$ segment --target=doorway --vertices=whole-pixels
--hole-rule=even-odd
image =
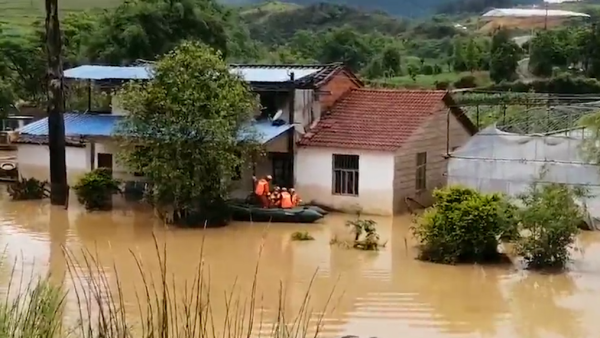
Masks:
[[[104,168],[109,169],[112,173],[113,167],[113,156],[112,154],[104,153],[98,153],[97,156],[97,167],[100,168]]]
[[[281,187],[292,188],[293,186],[293,156],[288,153],[269,153],[269,156],[272,162],[272,170],[273,184]]]

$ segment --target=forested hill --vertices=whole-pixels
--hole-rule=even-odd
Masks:
[[[301,5],[310,5],[322,2],[330,4],[346,5],[361,9],[382,11],[394,15],[408,17],[421,17],[441,12],[454,14],[460,12],[476,13],[492,7],[508,7],[525,4],[541,4],[543,0],[281,0],[284,2],[293,3]],[[223,2],[233,4],[253,4],[263,2],[263,0],[222,0]]]

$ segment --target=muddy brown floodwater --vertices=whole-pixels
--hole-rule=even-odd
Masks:
[[[141,289],[142,281],[130,250],[139,255],[150,272],[159,273],[152,233],[168,248],[168,269],[180,289],[195,276],[201,246],[204,240],[204,261],[210,269],[210,294],[216,318],[224,314],[224,293],[234,287],[244,296],[250,292],[258,253],[264,243],[257,281],[257,298],[264,313],[265,328],[278,306],[280,285],[284,287],[288,312],[297,313],[314,274],[310,306],[316,312],[323,309],[334,287],[333,299],[324,315],[322,337],[340,337],[344,335],[385,338],[409,337],[413,338],[460,337],[570,337],[597,337],[600,330],[600,233],[586,233],[580,236],[571,271],[561,275],[544,275],[524,272],[512,267],[446,266],[416,261],[409,230],[409,217],[377,218],[381,238],[389,240],[386,248],[379,252],[361,252],[328,245],[332,236],[348,234],[344,224],[350,215],[329,215],[321,224],[307,225],[273,224],[267,228],[266,224],[235,223],[226,228],[202,230],[166,229],[146,210],[128,207],[108,213],[85,213],[74,201],[68,211],[50,206],[45,202],[10,202],[4,195],[0,201],[0,246],[6,246],[7,253],[0,274],[0,285],[7,286],[13,260],[18,257],[17,271],[32,269],[37,273],[51,272],[57,277],[67,270],[61,249],[63,245],[76,254],[84,247],[96,252],[109,279],[113,284],[117,273],[122,283],[127,310],[135,316],[137,309],[135,291]],[[290,234],[300,230],[309,231],[316,240],[305,242],[290,242]],[[74,297],[70,292],[67,316],[76,314]]]

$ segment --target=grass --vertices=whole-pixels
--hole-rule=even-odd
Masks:
[[[202,248],[194,279],[185,284],[185,290],[176,290],[175,285],[175,276],[170,276],[167,269],[167,254],[166,245],[161,249],[155,237],[156,258],[161,269],[158,279],[148,273],[143,261],[134,255],[143,284],[142,290],[136,293],[139,314],[134,322],[125,311],[123,285],[115,269],[112,276],[113,288],[97,258],[85,249],[79,259],[70,250],[64,250],[68,269],[68,275],[74,284],[71,291],[75,296],[79,310],[77,324],[69,327],[63,326],[63,317],[66,295],[63,285],[51,284],[49,277],[36,280],[32,277],[27,286],[9,289],[6,300],[0,304],[0,338],[59,338],[66,337],[93,338],[158,337],[165,338],[224,338],[244,338],[251,337],[256,324],[264,329],[262,315],[256,319],[255,313],[259,306],[256,294],[259,262],[256,266],[251,291],[242,299],[232,292],[225,295],[226,313],[222,322],[217,323],[213,317],[212,306],[217,301],[210,298],[210,284],[208,267],[204,265]],[[309,309],[310,291],[316,273],[314,274],[298,313],[291,317],[287,317],[284,291],[281,287],[278,292],[279,305],[268,336],[274,338],[291,338],[318,337],[326,310],[315,317]],[[258,263],[264,246],[260,246]],[[330,304],[332,292],[325,305]],[[11,278],[10,285],[14,284],[15,279]],[[21,275],[21,281],[26,279]]]
[[[378,79],[370,81],[372,85],[378,85],[409,88],[429,88],[427,89],[435,88],[435,83],[444,81],[451,84],[458,80],[464,76],[471,75],[475,76],[477,85],[480,86],[485,86],[491,84],[491,80],[488,72],[478,71],[473,73],[469,72],[462,72],[458,73],[454,72],[447,72],[435,75],[423,75],[421,74],[417,75],[414,81],[409,75],[384,79]]]
[[[36,0],[0,0],[0,10],[2,13],[2,17],[0,20],[5,29],[12,29],[16,30],[28,28],[34,21],[43,17],[45,8],[44,1]],[[122,2],[122,0],[100,0],[96,1],[90,0],[59,0],[59,4],[62,14],[79,11],[97,8],[107,8],[116,6]]]

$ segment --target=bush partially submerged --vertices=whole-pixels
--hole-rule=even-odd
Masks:
[[[112,173],[109,169],[103,168],[99,168],[87,173],[86,173],[74,187],[79,202],[84,205],[87,210],[106,210],[111,208],[112,204],[112,195],[119,192],[119,182],[112,177]]]
[[[48,197],[48,181],[41,181],[34,178],[21,178],[16,182],[12,183],[8,185],[7,190],[9,194],[13,200],[33,200],[42,199]]]
[[[511,200],[501,194],[483,194],[471,189],[460,187],[451,187],[434,191],[435,204],[420,217],[413,231],[420,244],[420,259],[448,264],[497,261],[500,257],[498,246],[502,241],[515,243],[516,253],[524,259],[529,269],[563,268],[568,262],[570,249],[578,232],[578,227],[584,220],[584,213],[575,200],[585,194],[584,190],[554,183],[548,184],[533,183],[527,192],[518,196],[517,200]]]
[[[519,196],[519,200],[523,203],[524,207],[518,210],[516,214],[522,233],[516,242],[516,252],[524,258],[528,268],[534,269],[551,268],[562,269],[568,263],[570,255],[569,250],[573,244],[579,231],[578,226],[585,220],[582,210],[575,201],[576,197],[582,196],[585,192],[581,189],[573,188],[563,184],[532,184],[527,192]]]
[[[292,233],[291,238],[294,241],[307,241],[314,240],[314,237],[307,232],[305,231],[303,232],[296,232]]]
[[[352,242],[342,241],[337,238],[333,238],[329,244],[336,244],[350,248],[356,248],[354,249],[377,251],[381,247],[385,247],[385,243],[381,243],[379,235],[376,228],[377,224],[374,220],[368,219],[362,219],[359,212],[356,219],[354,220],[347,221],[345,225],[351,228],[351,231],[354,235],[354,239]]]
[[[512,218],[511,209],[500,194],[483,194],[471,189],[460,187],[451,187],[434,191],[435,203],[433,207],[425,211],[412,230],[420,245],[420,259],[440,263],[450,264],[497,261],[501,258],[498,249],[500,239],[513,237],[516,232],[515,224]]]

